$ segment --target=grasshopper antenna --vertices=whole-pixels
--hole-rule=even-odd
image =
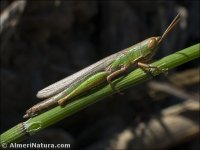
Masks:
[[[171,31],[177,24],[181,19],[181,14],[179,13],[174,19],[165,31],[162,35],[159,41],[159,43],[163,41],[163,40],[168,34],[168,33],[172,32]]]

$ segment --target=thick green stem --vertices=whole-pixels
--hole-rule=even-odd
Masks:
[[[86,95],[79,98],[63,107],[58,106],[50,110],[28,120],[12,128],[5,132],[1,135],[1,145],[4,143],[8,143],[19,142],[26,138],[28,136],[26,135],[31,135],[36,133],[53,124],[85,108],[94,103],[107,97],[115,92],[116,91],[113,91],[110,85],[107,84],[103,86],[98,88],[97,89],[92,91]],[[192,60],[198,58],[200,55],[200,45],[199,43],[197,44],[192,46],[163,58],[151,64],[151,65],[159,67],[161,69],[171,69]],[[141,69],[136,69],[125,76],[121,77],[114,81],[115,87],[121,91],[122,90],[135,85],[143,82],[153,77]],[[154,71],[152,75],[157,75],[161,73],[161,72]]]

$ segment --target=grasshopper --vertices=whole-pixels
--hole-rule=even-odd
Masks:
[[[151,37],[143,41],[123,50],[118,52],[103,59],[83,69],[78,72],[63,79],[41,90],[37,93],[37,97],[41,99],[46,99],[33,106],[25,112],[24,118],[27,118],[35,116],[47,109],[56,105],[64,105],[66,101],[70,100],[77,96],[90,90],[98,86],[107,81],[111,86],[115,90],[116,90],[111,81],[116,77],[123,74],[129,69],[133,67],[137,66],[150,72],[152,68],[153,69],[159,70],[159,68],[147,64],[154,54],[160,45],[163,40],[168,34],[174,28],[181,18],[180,14],[178,14],[171,23],[162,35],[163,36]]]

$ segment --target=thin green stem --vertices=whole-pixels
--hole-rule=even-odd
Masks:
[[[3,143],[7,143],[19,142],[25,139],[28,135],[32,135],[57,122],[83,109],[94,103],[107,97],[115,93],[109,84],[106,84],[92,91],[86,95],[79,98],[68,104],[64,107],[62,107],[58,106],[54,108],[35,117],[31,118],[25,122],[21,123],[17,125],[5,132],[1,135],[1,146]],[[151,65],[159,67],[161,69],[171,69],[176,67],[187,62],[197,58],[200,56],[200,52],[199,49],[200,45],[199,43],[197,44],[192,46],[184,49],[168,56],[161,59],[151,64]],[[120,91],[132,86],[139,84],[153,77],[141,69],[139,68],[135,70],[124,76],[119,78],[114,81],[115,87],[120,90]],[[152,73],[154,76],[159,74],[162,72],[154,71]]]

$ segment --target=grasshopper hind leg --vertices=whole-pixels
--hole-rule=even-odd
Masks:
[[[80,85],[76,87],[73,91],[66,96],[58,100],[58,104],[60,105],[64,105],[66,101],[71,100],[69,99],[76,98],[74,97],[81,95],[79,94],[85,93],[101,84],[102,82],[106,81],[106,78],[108,74],[108,73],[104,71],[102,72],[96,73],[96,74],[90,77],[86,80],[81,83],[80,84]]]

